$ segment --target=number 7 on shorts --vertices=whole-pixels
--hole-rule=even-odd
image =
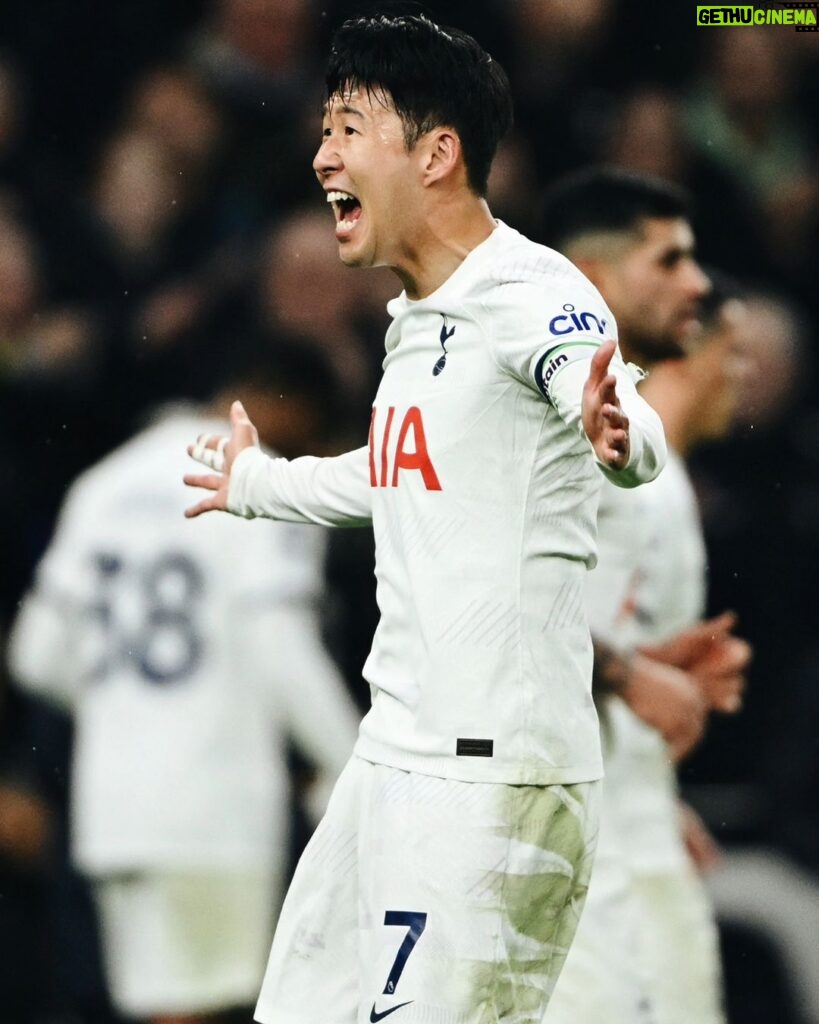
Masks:
[[[409,957],[425,928],[428,915],[424,912],[396,911],[385,911],[384,926],[404,926],[409,929],[399,949],[389,974],[383,993],[387,995],[394,993]]]

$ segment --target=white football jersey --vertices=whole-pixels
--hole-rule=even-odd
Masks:
[[[581,425],[581,395],[592,355],[605,339],[617,337],[614,319],[595,288],[567,259],[501,224],[432,295],[415,302],[402,295],[390,303],[384,374],[373,405],[368,446],[333,460],[269,460],[250,448],[238,456],[231,475],[230,508],[237,513],[345,525],[372,521],[376,542],[377,597],[382,616],[363,672],[373,691],[372,708],[363,720],[356,752],[367,760],[409,770],[470,781],[541,784],[589,781],[601,776],[598,722],[590,692],[592,654],[583,599],[585,568],[594,562],[596,505],[601,473]],[[632,431],[632,459],[616,479],[628,487],[659,473],[665,454],[660,419],[637,394],[629,371],[617,354],[612,365]]]
[[[605,485],[601,494],[598,528],[599,565],[588,577],[589,614],[592,632],[624,649],[661,641],[702,619],[705,605],[706,556],[697,502],[682,460],[671,450],[660,478],[630,493]],[[608,817],[617,824],[631,865],[640,873],[674,870],[687,862],[678,824],[676,773],[661,735],[640,721],[620,699],[608,700],[612,741],[606,757],[606,801],[613,812]]]
[[[146,868],[263,867],[281,856],[289,819],[285,742],[291,736],[322,771],[337,774],[352,749],[359,718],[319,638],[315,603],[321,587],[324,534],[304,527],[266,523],[243,524],[224,514],[190,522],[182,514],[192,497],[180,480],[188,465],[185,445],[201,432],[224,432],[225,426],[189,412],[174,415],[149,428],[79,478],[67,497],[54,539],[38,569],[35,587],[25,600],[9,645],[12,669],[21,684],[64,703],[74,715],[76,731],[72,786],[72,841],[76,862],[90,873]]]

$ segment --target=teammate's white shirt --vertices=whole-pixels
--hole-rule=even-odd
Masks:
[[[677,454],[670,449],[666,467],[658,479],[632,493],[604,485],[601,493],[597,568],[588,576],[589,614],[593,633],[626,649],[663,640],[702,619],[705,603],[706,556],[697,504],[685,467]],[[608,701],[612,741],[606,760],[607,783],[604,804],[604,827],[609,816],[616,823],[632,869],[639,873],[652,873],[678,869],[688,863],[678,823],[676,774],[663,737],[640,721],[621,700],[615,698]],[[631,530],[632,543],[625,541],[624,530]]]
[[[681,1017],[702,1024],[720,1019],[701,1007],[719,1005],[712,958],[713,936],[708,927],[698,927],[683,940],[704,950],[702,973],[689,969],[692,957],[686,948],[654,950],[653,945],[667,943],[669,933],[658,929],[657,920],[677,921],[685,901],[691,906],[682,919],[688,924],[708,918],[694,909],[703,905],[679,831],[676,775],[661,735],[644,725],[619,698],[610,697],[605,701],[604,744],[606,777],[604,782],[597,855],[585,909],[546,1015],[544,1024],[595,1024],[604,1018],[615,1024],[670,1023],[666,1007],[679,1001]],[[625,491],[603,483],[598,514],[598,563],[587,579],[587,606],[593,635],[621,650],[664,639],[701,618],[704,601],[705,555],[695,498],[680,458],[669,449],[667,464],[659,478],[638,489]],[[663,890],[662,912],[647,918],[639,879],[657,876],[672,883],[667,893]],[[680,1002],[674,985],[681,978],[696,979],[695,992]]]
[[[584,571],[594,561],[596,500],[601,474],[580,423],[582,389],[595,348],[617,333],[613,317],[596,290],[568,260],[500,224],[435,293],[415,303],[403,295],[390,303],[384,374],[374,403],[369,446],[335,459],[269,460],[251,448],[239,454],[231,472],[230,507],[234,513],[340,525],[374,524],[380,623],[363,673],[373,691],[373,707],[363,721],[356,752],[367,760],[419,772],[471,781],[543,784],[592,780],[601,774],[598,722],[590,693],[592,655],[583,601]],[[658,417],[637,394],[629,371],[617,355],[613,364],[621,403],[630,419],[632,453],[628,468],[611,476],[627,487],[655,476],[664,462],[664,438]]]
[[[186,444],[200,432],[225,430],[223,425],[186,412],[155,424],[82,476],[69,493],[52,544],[38,570],[35,589],[26,598],[11,639],[11,667],[22,684],[67,704],[75,717],[76,735],[72,792],[72,829],[75,860],[90,873],[153,868],[260,868],[279,857],[288,821],[285,743],[291,735],[319,769],[336,775],[350,754],[359,719],[319,639],[315,610],[324,540],[323,532],[290,525],[242,524],[225,515],[189,522],[182,515],[191,498],[181,483]]]

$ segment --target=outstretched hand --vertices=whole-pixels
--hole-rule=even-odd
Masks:
[[[628,463],[630,453],[629,424],[628,418],[622,411],[616,391],[616,377],[609,372],[609,366],[616,347],[615,341],[606,341],[597,351],[591,361],[591,369],[583,390],[582,401],[582,425],[599,461],[604,465],[615,470],[623,469]]]
[[[212,510],[227,511],[231,468],[238,454],[246,448],[259,445],[258,433],[240,401],[233,401],[230,411],[231,435],[227,438],[214,435],[201,435],[195,443],[188,446],[187,452],[193,458],[215,472],[204,474],[186,474],[183,478],[185,484],[213,492],[185,511],[185,517],[191,518]]]

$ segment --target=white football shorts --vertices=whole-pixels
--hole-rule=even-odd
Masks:
[[[676,871],[654,876],[636,875],[635,890],[640,903],[641,949],[645,957],[645,966],[652,979],[652,999],[658,1024],[725,1024],[722,978],[718,931],[712,906],[703,882],[691,864]]]
[[[598,783],[542,787],[460,782],[373,764],[354,756],[340,777],[327,810],[298,865],[279,920],[255,1017],[265,1024],[373,1024],[392,1016],[391,1024],[477,1024],[488,1020],[513,1024],[539,1024],[572,938],[586,894],[597,829]]]
[[[650,978],[640,951],[640,905],[634,890],[627,862],[619,850],[608,847],[601,829],[601,841],[598,846],[587,899],[575,937],[542,1024],[656,1024]]]
[[[99,913],[103,958],[111,1000],[118,1011],[127,1017],[198,1014],[253,1004],[258,992],[278,907],[275,902],[280,886],[270,872],[235,873],[218,871],[191,873],[145,873],[113,876],[94,882],[94,893]]]

